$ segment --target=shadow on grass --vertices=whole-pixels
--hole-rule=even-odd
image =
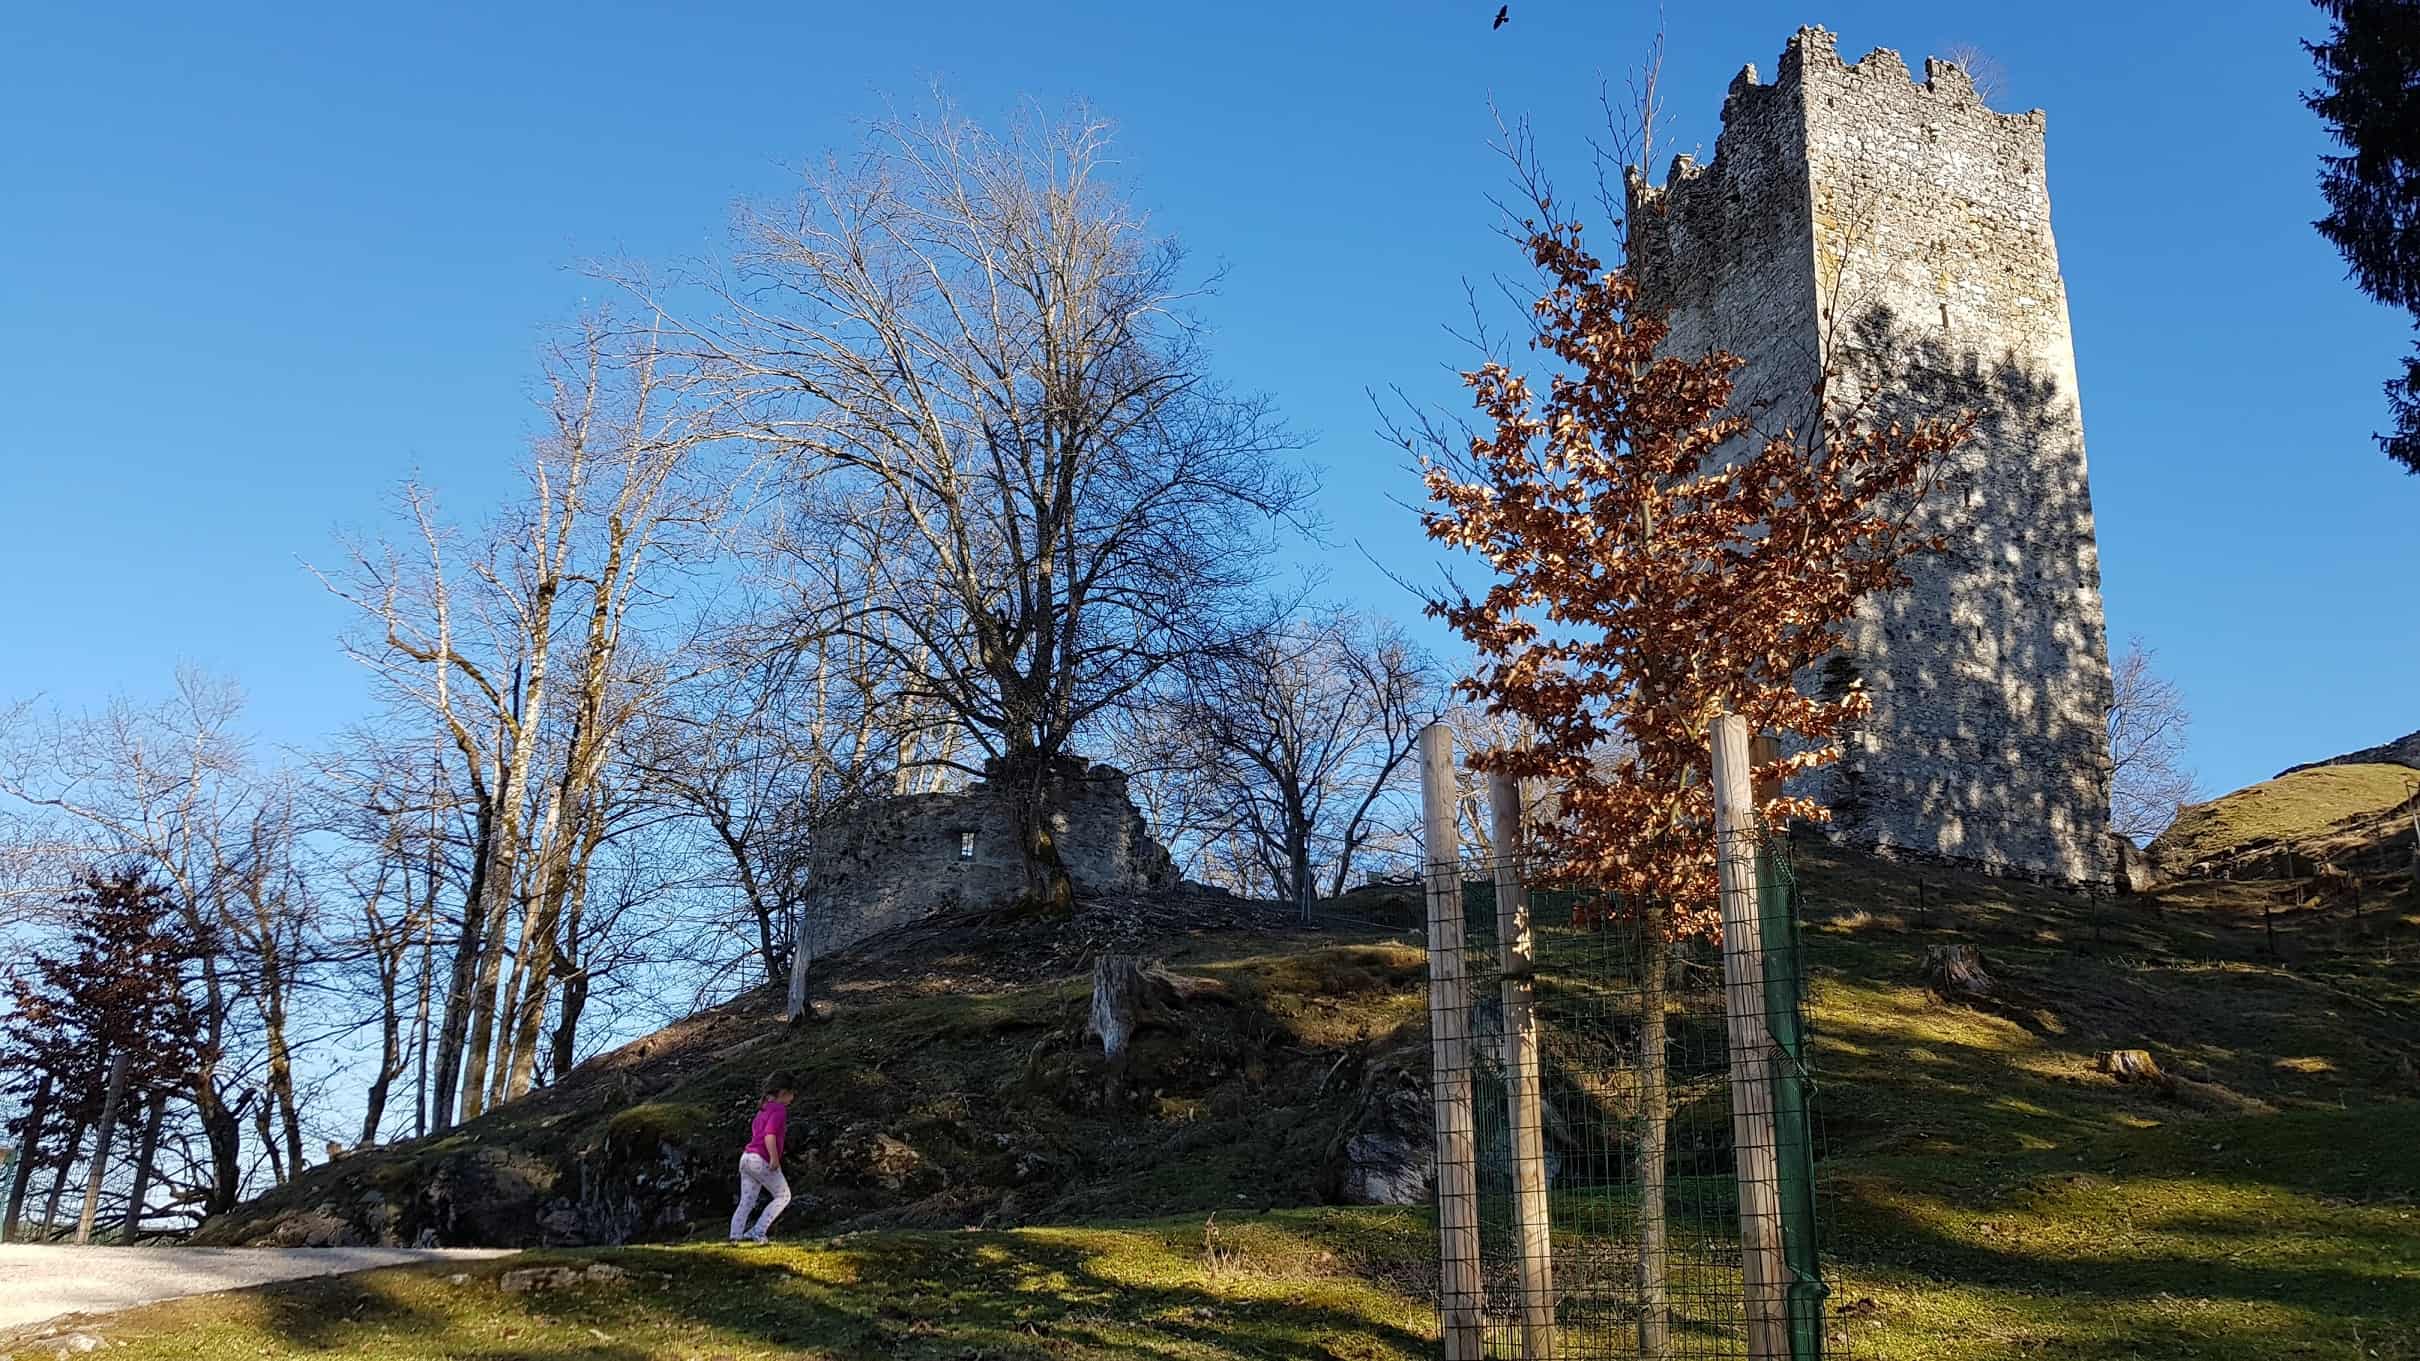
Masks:
[[[341,1352],[359,1335],[383,1329],[395,1332],[418,1333],[444,1327],[445,1316],[398,1288],[400,1282],[387,1272],[362,1275],[306,1278],[269,1285],[259,1290],[260,1329],[303,1349]]]
[[[2155,1312],[2189,1299],[2243,1307],[2244,1316],[2275,1308],[2336,1320],[2378,1319],[2407,1330],[2420,1325],[2420,1167],[2407,1153],[2420,1142],[2420,1107],[2407,1104],[2337,1112],[2288,1113],[2131,1132],[2095,1143],[2079,1161],[2094,1168],[2123,1164],[2123,1171],[2010,1167],[1990,1189],[1929,1184],[1915,1161],[1878,1161],[1847,1172],[1835,1187],[1834,1264],[1854,1276],[1936,1284],[1940,1290],[2002,1289],[2058,1300],[2096,1315],[2111,1309]],[[2265,1355],[2244,1337],[2219,1355]]]
[[[1237,1226],[1230,1254],[1213,1264],[1176,1227],[1040,1229],[1003,1233],[886,1233],[752,1251],[711,1247],[625,1249],[605,1255],[625,1276],[522,1295],[501,1295],[491,1268],[461,1287],[418,1272],[279,1287],[256,1315],[260,1335],[293,1350],[373,1357],[439,1355],[543,1361],[622,1361],[661,1354],[776,1353],[812,1357],[1238,1356],[1299,1359],[1420,1357],[1432,1345],[1417,1323],[1428,1306],[1383,1283],[1386,1263],[1419,1260],[1433,1250],[1433,1231],[1417,1216],[1345,1218],[1317,1224],[1249,1222]],[[581,1260],[590,1254],[544,1254],[516,1260],[510,1268]]]

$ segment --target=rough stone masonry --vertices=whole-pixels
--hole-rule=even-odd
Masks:
[[[987,778],[958,791],[900,795],[876,800],[823,832],[807,894],[815,915],[813,947],[819,954],[938,912],[977,909],[1008,903],[1025,889],[1017,801],[1028,796],[1025,781],[1003,779],[987,765]],[[1179,879],[1168,852],[1154,840],[1130,799],[1128,776],[1113,767],[1064,756],[1049,771],[1044,795],[1058,847],[1081,894],[1106,894],[1173,887]]]
[[[1648,305],[1669,308],[1672,351],[1730,350],[1745,359],[1736,403],[1765,429],[1817,429],[1816,393],[1832,414],[1871,420],[1974,410],[1979,429],[1919,511],[1948,549],[1914,565],[1909,589],[1865,604],[1842,650],[1810,683],[1836,688],[1861,680],[1876,705],[1835,766],[1811,778],[1847,839],[2011,873],[2079,883],[2109,883],[2107,710],[2111,684],[2068,311],[2050,224],[2043,113],[2003,114],[1988,109],[1959,65],[1928,59],[1921,84],[1888,48],[1844,64],[1829,31],[1806,27],[1790,40],[1769,85],[1750,65],[1730,85],[1712,163],[1676,156],[1661,187],[1629,175],[1629,253]]]

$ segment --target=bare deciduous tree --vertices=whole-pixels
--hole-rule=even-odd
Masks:
[[[633,729],[629,759],[645,795],[706,832],[703,854],[723,869],[700,876],[709,890],[739,903],[764,979],[801,978],[816,943],[807,896],[815,833],[835,812],[897,783],[897,739],[883,721],[894,706],[868,648],[856,638],[838,635],[790,642],[753,656],[746,639],[733,641],[728,663],[682,686]]]
[[[36,715],[29,705],[13,710],[0,751],[0,795],[12,800],[31,844],[60,851],[41,862],[62,863],[61,855],[146,868],[165,884],[199,950],[194,980],[203,1028],[189,1095],[209,1151],[198,1199],[211,1213],[234,1205],[245,1183],[242,1123],[247,1111],[282,1142],[281,1169],[297,1161],[302,1143],[289,1028],[294,998],[313,962],[309,945],[312,900],[298,863],[294,781],[284,773],[257,769],[239,727],[244,701],[233,684],[189,670],[178,673],[174,697],[150,708],[119,699],[94,715]]]
[[[2152,669],[2156,654],[2136,636],[2112,668],[2112,702],[2106,718],[2112,764],[2110,782],[2112,829],[2141,843],[2155,837],[2173,821],[2179,807],[2197,798],[2196,774],[2184,764],[2191,718],[2177,684]]]
[[[371,628],[351,649],[400,700],[423,709],[456,749],[476,823],[470,903],[458,926],[437,1064],[435,1126],[474,1116],[488,1103],[526,1091],[533,1079],[566,913],[575,913],[580,867],[597,842],[601,780],[616,737],[669,681],[673,667],[642,638],[649,615],[666,611],[665,580],[719,524],[730,484],[697,467],[714,437],[661,379],[661,352],[652,333],[623,333],[592,320],[550,365],[549,427],[528,461],[526,493],[467,554],[420,487],[404,491],[419,550],[408,556],[391,547],[356,550],[349,579],[330,587],[365,611]]]
[[[1178,730],[1189,736],[1215,803],[1255,879],[1308,917],[1319,894],[1342,892],[1357,854],[1387,827],[1383,813],[1413,771],[1417,734],[1437,713],[1442,686],[1431,662],[1390,622],[1337,610],[1282,621],[1257,635],[1194,659],[1188,666],[1186,693],[1175,711]]]
[[[858,637],[887,655],[907,700],[967,734],[996,764],[996,776],[1028,783],[1022,842],[1032,899],[1064,911],[1072,891],[1047,815],[1054,766],[1074,737],[1222,631],[1219,603],[1259,579],[1272,518],[1297,509],[1307,482],[1283,456],[1290,443],[1262,400],[1232,394],[1209,376],[1177,245],[1153,233],[1108,175],[1109,128],[1083,111],[1058,122],[1030,116],[997,137],[945,107],[929,118],[876,123],[859,158],[812,169],[795,201],[745,213],[737,262],[713,282],[720,314],[691,328],[696,372],[728,417],[784,457],[794,497],[832,526],[828,549],[864,589],[820,604],[813,632]]]
[[[1966,71],[1978,95],[1987,102],[1996,98],[2006,87],[2006,69],[1999,60],[1972,42],[1957,42],[1949,45],[1941,54],[1944,59],[1957,65]]]

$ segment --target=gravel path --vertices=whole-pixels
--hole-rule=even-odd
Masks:
[[[510,1254],[504,1250],[469,1249],[325,1248],[269,1249],[127,1248],[0,1244],[0,1331],[15,1329],[67,1314],[106,1312],[163,1300],[297,1278],[337,1274],[419,1262],[481,1259]]]

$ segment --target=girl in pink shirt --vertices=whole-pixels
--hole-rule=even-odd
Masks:
[[[787,1108],[795,1093],[795,1081],[787,1071],[776,1071],[765,1080],[764,1099],[751,1125],[751,1139],[739,1160],[740,1198],[730,1226],[730,1243],[766,1244],[769,1227],[793,1199],[780,1166],[787,1149]],[[749,1219],[760,1192],[769,1197],[752,1230]]]

